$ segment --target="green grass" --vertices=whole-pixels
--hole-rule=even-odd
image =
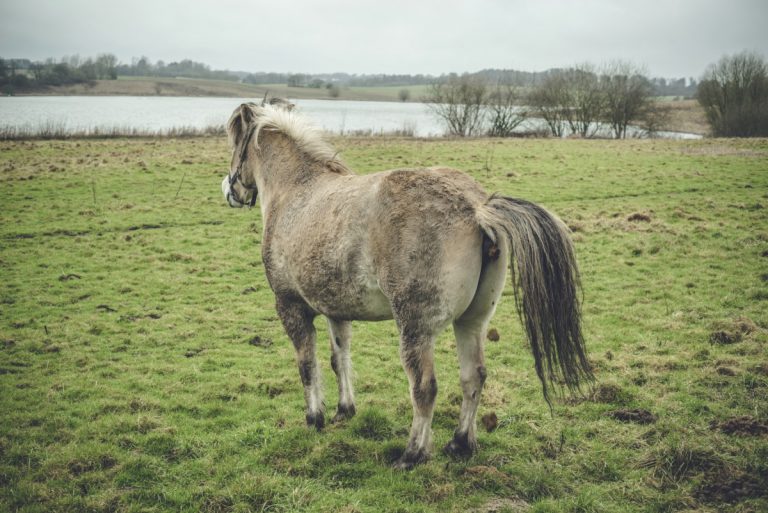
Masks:
[[[560,511],[564,512],[761,511],[768,509],[768,330],[768,140],[645,141],[336,139],[346,163],[361,173],[404,166],[447,165],[467,170],[489,189],[539,202],[559,214],[572,228],[582,269],[586,337],[599,382],[588,398],[558,400],[552,417],[541,394],[508,289],[492,324],[502,340],[486,343],[488,379],[479,415],[496,412],[500,426],[490,434],[481,428],[479,454],[467,461],[453,461],[439,452],[457,423],[460,398],[454,343],[448,331],[437,341],[436,360],[440,390],[434,419],[435,457],[412,472],[394,472],[389,465],[403,450],[411,412],[394,323],[354,323],[353,347],[359,416],[315,434],[304,426],[303,397],[291,345],[279,324],[260,260],[260,213],[225,208],[218,187],[230,157],[223,138],[0,142],[0,511],[187,512],[305,511]],[[326,350],[321,352],[329,411],[336,406],[336,388]],[[616,420],[612,411],[646,409],[656,420],[646,424]],[[325,323],[317,320],[321,340],[327,340]]]

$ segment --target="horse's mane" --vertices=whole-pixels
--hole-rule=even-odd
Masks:
[[[295,106],[286,100],[278,98],[273,98],[262,104],[249,103],[243,105],[237,110],[228,123],[228,130],[230,141],[233,145],[239,141],[245,131],[244,127],[251,122],[255,123],[256,127],[253,139],[258,148],[258,137],[263,130],[280,132],[292,141],[300,152],[312,160],[322,164],[331,171],[343,174],[352,172],[338,159],[338,153],[325,139],[323,132],[300,113],[295,110]]]

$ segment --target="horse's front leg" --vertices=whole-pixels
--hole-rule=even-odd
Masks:
[[[352,378],[351,358],[350,353],[351,331],[351,322],[335,320],[328,318],[331,350],[331,366],[337,378],[339,395],[338,407],[337,412],[332,421],[335,422],[353,417],[356,412]]]
[[[306,421],[308,426],[313,426],[320,430],[325,426],[324,407],[320,375],[316,355],[316,331],[313,324],[313,320],[316,315],[303,301],[277,298],[277,310],[286,331],[296,350],[296,359],[301,380],[303,385],[306,405]]]

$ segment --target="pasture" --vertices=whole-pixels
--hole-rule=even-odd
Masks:
[[[571,227],[582,272],[585,338],[598,381],[584,396],[556,399],[552,415],[543,399],[508,286],[486,343],[487,380],[480,408],[479,453],[470,460],[452,460],[438,450],[452,437],[461,401],[455,346],[450,330],[438,339],[435,356],[439,389],[434,421],[435,456],[410,472],[394,471],[389,465],[401,454],[412,416],[407,383],[398,355],[397,332],[393,323],[353,323],[353,354],[358,416],[317,433],[305,427],[304,400],[292,348],[276,316],[260,259],[260,213],[226,208],[218,186],[229,165],[229,150],[225,138],[129,139],[0,142],[0,511],[81,511],[98,512],[463,511],[487,512],[764,511],[768,509],[768,140],[683,141],[334,139],[346,164],[361,174],[394,167],[446,165],[467,171],[487,189],[537,202],[558,214]],[[329,413],[336,408],[336,393],[324,320],[316,323]]]

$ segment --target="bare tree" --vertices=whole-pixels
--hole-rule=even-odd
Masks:
[[[714,136],[732,136],[743,137],[768,136],[768,66],[764,58],[757,53],[743,52],[736,55],[723,57],[715,64],[709,66],[701,80],[698,91],[698,101],[704,108]]]
[[[456,75],[451,75],[446,79],[432,84],[425,100],[429,108],[447,124],[449,134],[462,137],[468,137],[474,135],[481,129],[485,115],[484,106],[488,95],[486,82],[478,78],[465,74],[460,76]]]
[[[585,138],[591,138],[597,133],[600,127],[600,119],[604,112],[605,98],[596,71],[592,65],[585,63],[569,69],[563,74],[567,85],[566,89],[567,97],[564,115],[571,132]]]
[[[489,92],[486,107],[490,124],[488,135],[492,137],[509,137],[518,126],[525,121],[527,117],[527,113],[525,109],[519,105],[521,96],[516,88],[510,84],[503,84],[499,83]]]
[[[530,93],[528,102],[534,110],[534,114],[544,120],[552,135],[556,137],[561,137],[565,134],[566,122],[566,113],[569,107],[568,100],[567,81],[562,73],[557,72],[549,75],[539,84]]]
[[[605,112],[604,116],[610,126],[615,138],[626,138],[627,128],[632,121],[639,121],[644,117],[651,104],[653,89],[644,69],[623,61],[616,61],[604,67],[601,81],[605,104]]]

